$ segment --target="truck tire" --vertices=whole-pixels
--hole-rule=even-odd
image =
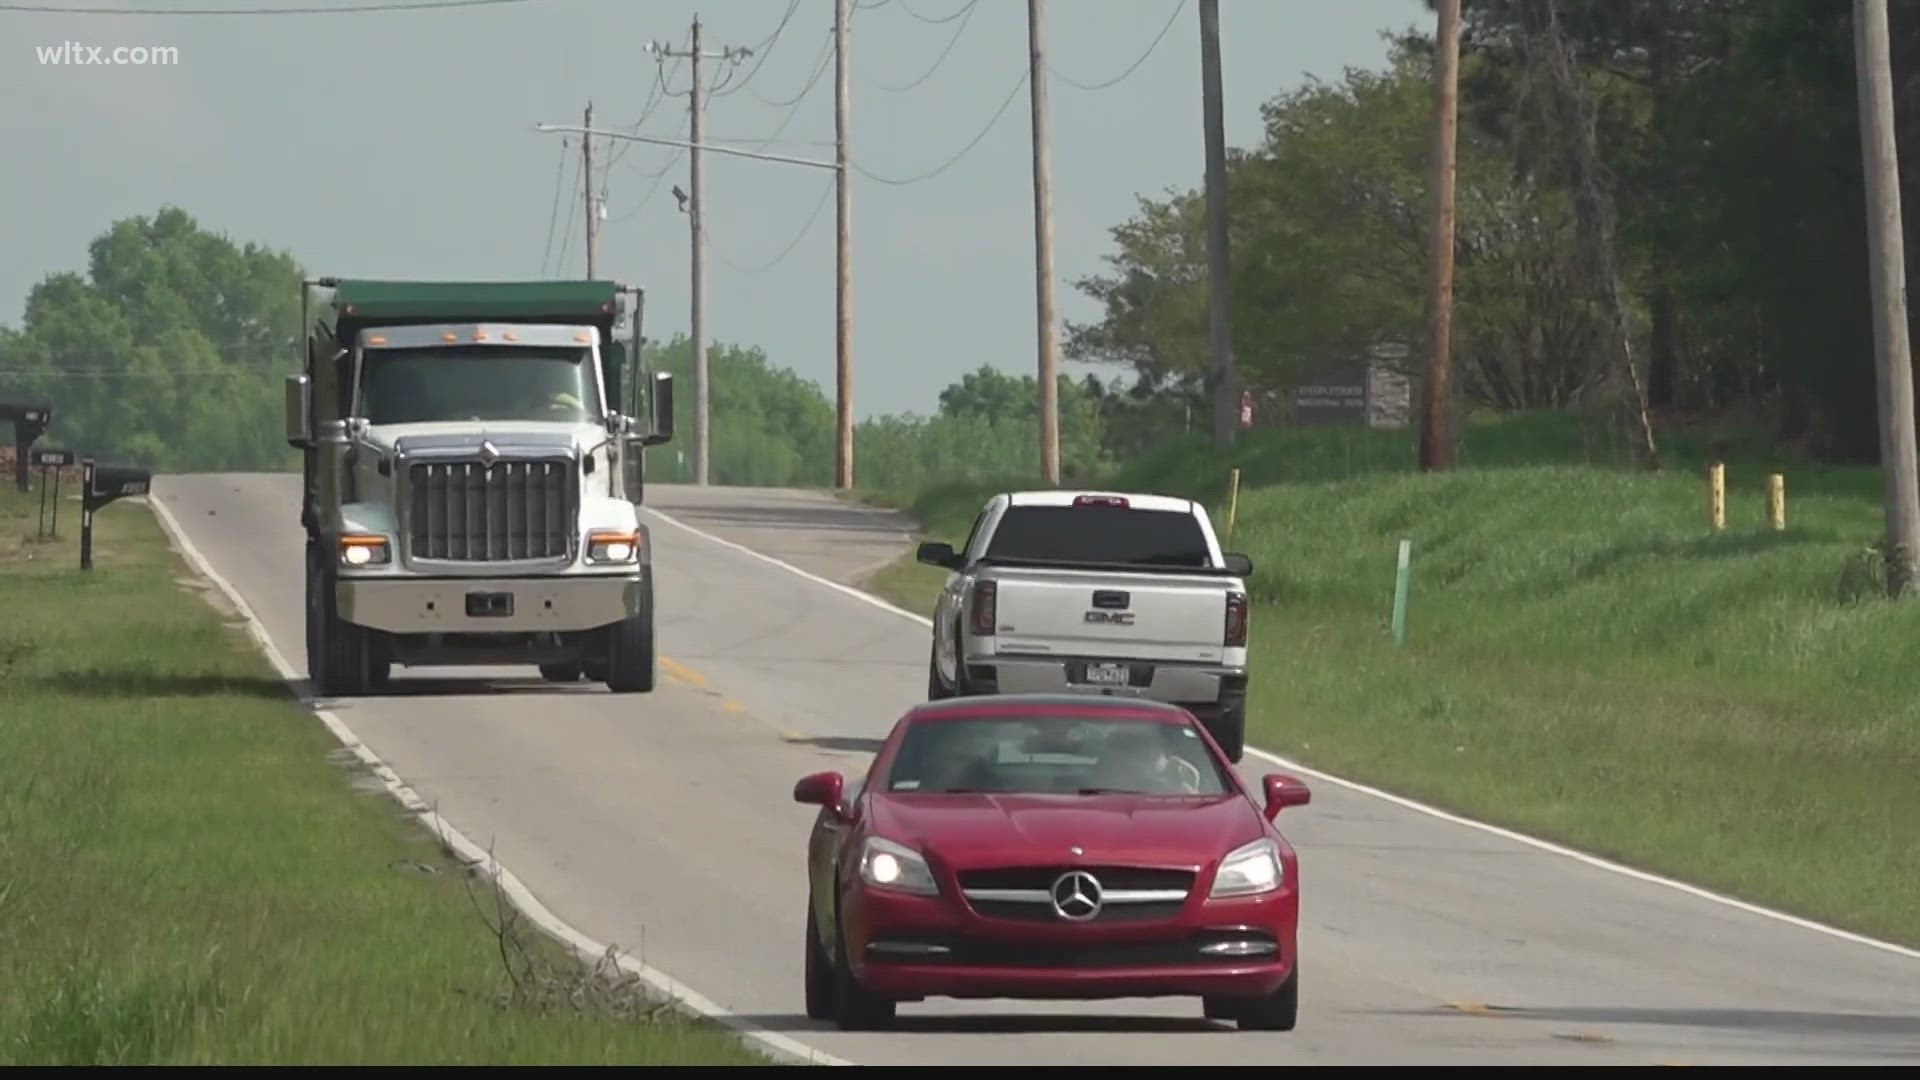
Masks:
[[[939,671],[933,649],[930,645],[930,654],[928,664],[928,678],[927,701],[933,701],[943,700],[951,696],[946,687]]]
[[[646,693],[654,690],[656,681],[656,659],[653,600],[651,577],[647,575],[642,578],[640,612],[609,628],[607,634],[605,683],[613,693]]]
[[[1203,724],[1231,762],[1237,764],[1241,762],[1244,752],[1246,702],[1242,699],[1236,703],[1224,708],[1210,719],[1203,720]]]
[[[333,575],[324,569],[309,577],[313,584],[309,601],[318,635],[310,634],[309,655],[319,661],[319,671],[310,671],[310,678],[318,694],[331,697],[365,694],[376,676],[371,633],[338,617]]]

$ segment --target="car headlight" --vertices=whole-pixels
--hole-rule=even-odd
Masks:
[[[588,534],[587,557],[590,562],[614,564],[633,562],[637,557],[640,546],[640,535],[634,530],[594,530]]]
[[[923,895],[938,895],[939,888],[923,855],[900,844],[878,837],[869,837],[863,846],[859,866],[860,877],[866,883],[876,887]]]
[[[390,563],[390,550],[387,539],[383,536],[370,534],[349,534],[340,535],[338,557],[342,565],[355,567]]]
[[[1283,882],[1284,872],[1277,844],[1271,838],[1262,838],[1233,850],[1220,863],[1209,898],[1235,897],[1261,894],[1279,888]]]

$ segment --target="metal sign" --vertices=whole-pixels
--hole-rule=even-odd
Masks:
[[[32,464],[40,469],[40,506],[36,537],[57,537],[58,516],[62,470],[75,464],[78,456],[71,450],[41,449],[32,452]],[[51,501],[49,500],[48,481],[49,473],[52,477]]]
[[[1330,371],[1293,388],[1290,401],[1292,418],[1295,423],[1364,423],[1368,415],[1368,373],[1365,365]]]
[[[90,457],[81,459],[83,496],[82,501],[81,570],[92,569],[92,537],[93,515],[96,510],[118,499],[149,494],[152,474],[150,470],[126,466],[98,465]]]

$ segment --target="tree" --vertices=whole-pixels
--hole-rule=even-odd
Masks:
[[[50,400],[56,407],[56,428],[47,442],[99,457],[122,458],[164,471],[289,468],[298,462],[283,441],[280,381],[296,361],[301,272],[291,256],[250,244],[243,247],[202,228],[183,210],[166,206],[156,216],[118,220],[90,244],[88,274],[50,274],[29,293],[21,328],[0,332],[0,391]]]

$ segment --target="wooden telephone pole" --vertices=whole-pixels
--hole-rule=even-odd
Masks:
[[[1038,403],[1042,481],[1057,488],[1060,482],[1058,412],[1058,346],[1055,324],[1053,234],[1047,82],[1044,54],[1044,0],[1028,0],[1030,55],[1029,81],[1031,106],[1033,191],[1036,256],[1036,308],[1038,339]]]
[[[583,160],[583,184],[586,224],[586,275],[589,280],[595,279],[599,264],[600,221],[598,212],[599,202],[594,193],[592,138],[591,134],[583,134],[581,140]],[[591,132],[593,109],[590,101],[585,110],[584,127]]]
[[[853,487],[852,334],[851,223],[849,149],[849,110],[850,96],[848,30],[852,0],[835,0],[834,38],[835,49],[836,286],[836,398],[837,426],[835,488],[846,491]]]
[[[1434,80],[1434,133],[1432,171],[1429,318],[1429,352],[1423,389],[1423,411],[1419,458],[1422,471],[1445,471],[1451,466],[1451,349],[1453,269],[1455,234],[1455,161],[1461,0],[1437,0],[1438,22]]]
[[[1902,596],[1913,586],[1920,546],[1920,469],[1916,468],[1915,409],[1905,291],[1904,251],[1886,0],[1853,0],[1856,76],[1867,206],[1879,418],[1886,527],[1886,579],[1889,596]]]
[[[1226,166],[1218,0],[1199,0],[1202,61],[1206,220],[1209,297],[1208,323],[1211,363],[1213,438],[1218,447],[1232,446],[1237,430],[1238,386],[1231,342],[1230,293],[1229,283],[1228,178]]]

